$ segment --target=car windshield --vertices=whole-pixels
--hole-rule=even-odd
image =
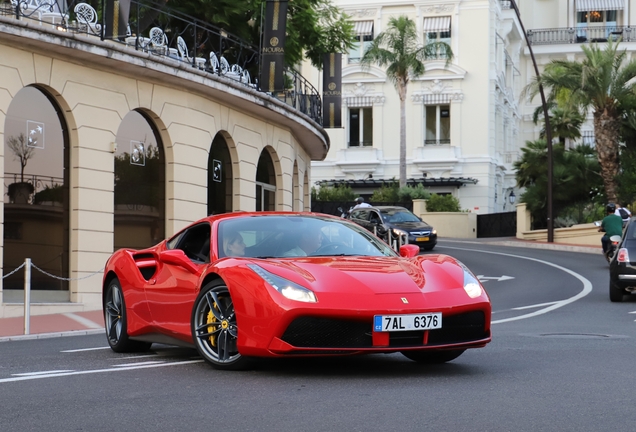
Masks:
[[[258,258],[278,258],[312,256],[398,256],[393,250],[372,234],[356,224],[340,219],[325,218],[317,216],[289,215],[261,215],[255,216],[238,217],[221,221],[218,228],[218,249],[220,257],[231,256],[240,256]]]
[[[409,211],[405,209],[387,209],[385,210],[381,210],[381,214],[385,222],[389,223],[412,222],[420,222],[420,219],[415,215]]]

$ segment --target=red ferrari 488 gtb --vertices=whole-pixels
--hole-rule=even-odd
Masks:
[[[255,213],[230,213],[204,218],[155,246],[144,250],[120,249],[108,259],[103,280],[103,303],[108,341],[114,352],[146,351],[153,342],[195,347],[205,360],[218,369],[243,369],[257,357],[313,356],[400,352],[408,358],[422,363],[440,363],[455,359],[468,348],[484,347],[490,340],[491,307],[488,295],[474,275],[459,261],[447,255],[417,255],[420,249],[414,245],[402,245],[399,255],[364,228],[340,218],[312,213],[259,212]]]

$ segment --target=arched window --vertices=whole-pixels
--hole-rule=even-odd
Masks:
[[[122,248],[146,248],[163,240],[165,236],[165,160],[162,142],[153,122],[140,111],[131,111],[124,117],[117,133],[114,166],[114,250]]]
[[[5,196],[4,215],[4,238],[3,271],[6,274],[23,263],[26,258],[31,258],[33,264],[47,273],[63,278],[69,278],[69,148],[67,130],[62,111],[46,90],[35,87],[25,87],[16,94],[8,109],[5,123],[4,146],[4,192]],[[54,301],[69,301],[68,281],[53,278],[35,269],[31,276],[31,290],[52,290],[61,292],[47,296]],[[3,280],[4,290],[23,289],[23,273],[19,272]],[[39,294],[34,293],[34,301]]]

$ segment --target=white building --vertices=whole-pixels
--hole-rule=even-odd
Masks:
[[[358,63],[365,44],[385,29],[390,17],[406,15],[416,22],[422,43],[432,39],[446,41],[455,53],[451,64],[446,67],[444,60],[427,61],[425,74],[409,83],[407,103],[407,178],[422,182],[434,192],[451,193],[460,200],[462,208],[481,214],[514,210],[508,199],[515,186],[514,165],[526,140],[537,139],[541,126],[532,124],[532,113],[541,100],[520,100],[521,91],[535,73],[520,24],[508,0],[424,0],[401,3],[384,1],[335,0],[335,4],[351,16],[360,39],[359,46],[343,57],[343,129],[328,129],[332,145],[325,161],[312,162],[311,183],[332,180],[344,181],[355,186],[358,193],[370,193],[377,180],[399,178],[399,97],[382,69],[374,66],[363,70]],[[581,55],[581,44],[623,36],[623,48],[636,52],[636,29],[628,26],[636,22],[636,3],[632,0],[517,0],[524,26],[529,33],[540,70],[553,58],[574,59]],[[585,142],[593,143],[593,128],[589,120],[582,129]],[[315,83],[321,84],[321,74],[315,73]]]

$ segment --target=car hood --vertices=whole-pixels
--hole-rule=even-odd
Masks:
[[[463,270],[454,258],[444,255],[428,255],[411,258],[369,257],[317,257],[288,260],[270,260],[257,264],[271,272],[307,287],[316,292],[326,292],[358,294],[377,294],[431,292],[454,287],[458,288],[463,286]]]
[[[396,223],[390,222],[392,223],[386,223],[387,227],[401,229],[407,231],[428,230],[432,230],[432,227],[424,222],[404,222]]]

